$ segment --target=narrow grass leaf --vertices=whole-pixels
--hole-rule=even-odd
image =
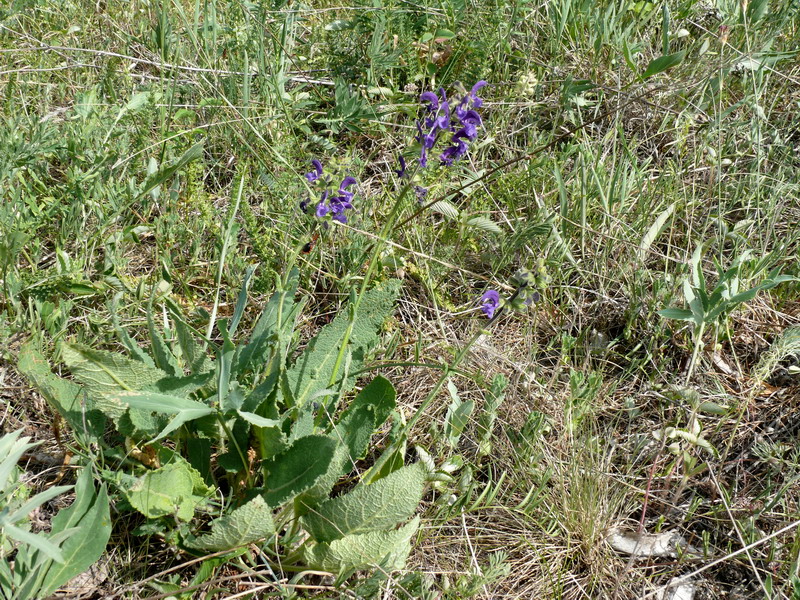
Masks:
[[[640,262],[645,260],[648,251],[655,240],[663,230],[668,220],[674,211],[676,204],[672,203],[663,211],[659,215],[654,222],[648,229],[640,243],[637,256]]]

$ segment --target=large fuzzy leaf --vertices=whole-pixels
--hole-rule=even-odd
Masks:
[[[336,361],[350,323],[350,317],[347,310],[342,310],[332,322],[321,330],[287,373],[286,382],[286,391],[297,406],[301,406],[321,391],[327,388],[348,390],[352,385],[352,378],[346,383],[342,381],[343,369],[339,370],[337,381],[330,385]],[[353,327],[348,343],[348,349],[351,354],[350,373],[362,369],[364,356],[378,341],[378,331],[384,320],[391,314],[399,289],[399,282],[392,279],[365,293],[357,313],[354,317]]]
[[[156,439],[160,439],[178,428],[185,423],[208,415],[214,412],[212,408],[202,403],[182,397],[146,391],[122,391],[115,393],[109,393],[98,398],[98,407],[114,419],[119,419],[129,410],[143,414],[156,413],[160,414],[175,415],[170,420],[160,431]]]
[[[414,514],[421,500],[426,479],[426,472],[422,464],[415,464],[403,468],[370,485],[361,484],[348,493],[323,503],[303,518],[303,526],[317,542],[330,542],[348,535],[366,533],[372,531],[388,529],[409,518]]]
[[[263,466],[266,474],[266,490],[264,497],[270,506],[277,507],[304,491],[312,487],[322,475],[326,473],[334,453],[335,443],[330,438],[319,435],[310,435],[296,440],[288,449],[269,460],[264,462]]]
[[[418,529],[420,517],[415,517],[412,521],[397,530],[389,531],[379,531],[347,536],[329,543],[320,543],[308,548],[303,555],[309,567],[340,574],[359,569],[379,566],[387,572],[403,568],[411,548],[411,539]]]
[[[124,390],[139,390],[154,389],[158,381],[170,376],[163,371],[147,365],[140,361],[130,359],[121,354],[94,349],[78,344],[65,344],[62,348],[62,355],[65,362],[74,376],[79,381],[91,392],[102,394],[118,392]]]
[[[28,378],[56,411],[61,415],[74,431],[86,433],[93,438],[97,438],[103,434],[106,420],[102,413],[95,408],[92,397],[88,395],[84,398],[83,389],[79,385],[54,375],[50,370],[47,362],[34,346],[32,342],[28,342],[21,347],[18,359],[18,368],[23,375]]]
[[[267,537],[276,531],[272,515],[272,510],[262,497],[257,496],[246,504],[211,522],[211,531],[203,535],[186,540],[186,545],[192,548],[208,552],[215,552],[235,548]]]

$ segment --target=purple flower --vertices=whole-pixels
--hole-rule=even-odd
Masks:
[[[474,110],[468,110],[459,119],[462,125],[467,138],[473,141],[477,136],[477,128],[482,125],[482,120],[479,114]]]
[[[453,115],[444,88],[440,88],[438,94],[430,91],[422,93],[420,100],[425,111],[425,117],[416,121],[417,133],[416,139],[420,144],[420,166],[426,168],[428,161],[428,152],[435,148],[440,131],[456,131],[451,140],[451,145],[440,154],[439,159],[443,165],[451,165],[466,154],[468,150],[468,142],[476,140],[478,136],[478,130],[482,125],[482,120],[476,109],[483,105],[483,100],[477,95],[481,88],[487,85],[486,81],[481,80],[474,85],[470,92],[466,93],[456,106]]]
[[[439,107],[439,97],[434,93],[429,91],[421,94],[420,98],[420,102],[427,102],[428,106],[426,107],[428,112],[432,113],[437,111]]]
[[[406,163],[405,159],[402,154],[397,158],[400,166],[400,170],[394,170],[398,177],[402,179],[406,173]]]
[[[318,218],[321,218],[327,215],[330,210],[326,204],[324,199],[317,204],[315,213]]]
[[[436,117],[433,122],[433,126],[445,130],[449,130],[451,117],[449,104],[447,101],[443,101],[438,112]],[[442,94],[444,98],[444,90],[442,90]]]
[[[417,200],[421,204],[423,204],[428,194],[428,189],[417,184],[414,188]]]
[[[475,108],[480,108],[483,103],[483,99],[477,96],[477,92],[483,87],[487,85],[487,82],[483,80],[479,80],[472,88],[468,96],[472,102],[472,106]]]
[[[498,292],[494,290],[489,290],[483,294],[481,298],[481,309],[490,320],[494,317],[495,313],[500,306],[500,297]]]
[[[353,199],[354,193],[347,191],[348,187],[357,183],[356,179],[350,176],[343,179],[339,187],[338,193],[349,203],[349,200]]]
[[[452,137],[453,145],[447,148],[440,156],[440,161],[447,166],[452,165],[454,161],[465,155],[468,149],[467,142],[463,140],[468,137],[463,128]]]
[[[321,177],[323,173],[323,169],[322,165],[320,161],[316,159],[311,161],[314,167],[314,171],[305,174],[305,177],[310,183],[316,181]]]
[[[439,156],[440,160],[443,165],[450,166],[453,164],[457,157],[456,154],[458,150],[458,146],[450,146]]]
[[[339,197],[333,197],[330,202],[330,210],[332,217],[332,219],[342,223],[346,223],[347,219],[345,214],[345,210],[353,207],[346,199]]]

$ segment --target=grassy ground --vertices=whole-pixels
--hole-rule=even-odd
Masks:
[[[39,461],[26,463],[33,487],[50,485],[72,440],[15,365],[22,342],[35,338],[57,373],[63,368],[59,340],[119,350],[109,302],[116,297],[119,322],[141,343],[147,336],[147,310],[153,289],[177,303],[201,331],[216,307],[220,317],[231,316],[247,267],[258,263],[241,328],[249,330],[280,275],[297,265],[305,304],[298,328],[300,344],[336,314],[365,275],[365,257],[398,199],[397,153],[412,161],[420,92],[484,81],[483,129],[466,157],[452,167],[416,174],[432,198],[449,202],[421,211],[413,200],[400,204],[402,226],[392,228],[375,276],[402,278],[401,298],[372,363],[396,385],[402,416],[409,420],[455,355],[486,323],[477,301],[488,287],[510,296],[517,268],[543,269],[541,299],[521,312],[506,310],[491,325],[415,425],[409,440],[452,476],[429,489],[422,505],[423,522],[405,572],[394,575],[382,597],[513,598],[646,598],[679,575],[696,584],[695,598],[800,598],[800,460],[796,415],[800,398],[800,286],[790,280],[746,299],[735,295],[783,274],[797,275],[800,232],[800,64],[797,3],[731,0],[654,2],[393,0],[350,4],[171,0],[115,2],[13,0],[0,8],[0,374],[4,432],[20,429],[43,443]],[[118,505],[110,545],[90,586],[97,597],[167,597],[170,583],[188,585],[199,568],[167,535],[133,535],[142,522]],[[360,182],[349,224],[315,231],[299,210],[312,157]],[[692,549],[668,555],[632,556],[611,546],[612,537],[678,533]],[[197,598],[244,593],[261,578],[224,580],[242,571],[235,563],[218,565]],[[330,579],[308,577],[292,594],[342,598],[360,593],[356,581],[333,591]],[[455,396],[475,406],[461,438],[449,444],[445,424]],[[662,308],[685,309],[707,289],[710,303],[695,322],[664,318]],[[509,380],[502,399],[489,391],[498,373]],[[236,232],[226,229],[237,197]]]

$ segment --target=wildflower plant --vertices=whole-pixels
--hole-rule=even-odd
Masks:
[[[378,341],[378,330],[393,308],[399,289],[399,281],[371,282],[382,252],[410,192],[423,202],[428,190],[417,183],[403,158],[396,173],[404,183],[374,242],[359,289],[352,292],[348,305],[297,354],[295,326],[304,304],[297,299],[299,272],[290,268],[276,282],[275,290],[247,340],[236,335],[246,307],[253,267],[248,269],[231,317],[217,319],[219,289],[203,337],[169,296],[159,298],[165,331],[156,327],[156,299],[151,300],[147,312],[149,348],[141,347],[115,320],[115,328],[126,353],[110,352],[64,341],[58,350],[76,384],[51,374],[39,352],[28,345],[20,360],[21,370],[38,386],[82,441],[100,448],[108,465],[100,475],[132,508],[147,519],[143,532],[169,532],[167,537],[183,549],[206,552],[231,552],[258,541],[282,550],[277,564],[331,572],[342,578],[359,569],[378,568],[384,573],[403,567],[420,521],[415,513],[432,473],[422,463],[406,464],[408,435],[478,337],[465,344],[408,423],[396,424],[385,449],[370,468],[355,475],[358,483],[348,492],[331,499],[332,490],[369,452],[371,435],[391,419],[396,407],[394,386],[378,375],[353,394],[357,373],[363,372],[367,357]],[[457,102],[451,104],[443,90],[421,94],[425,115],[418,123],[421,169],[442,138],[447,138],[438,160],[446,167],[463,157],[484,123],[477,111],[484,101],[477,94],[486,83],[479,82]],[[299,204],[302,211],[327,228],[331,221],[347,223],[357,189],[355,177],[334,178],[316,157],[304,177],[313,195]],[[234,223],[245,183],[242,175],[225,234],[217,281],[220,287],[226,252],[236,231]],[[493,317],[515,297],[502,301],[498,293],[487,293],[484,310]],[[103,433],[105,422],[113,425],[125,448],[109,446]],[[223,511],[211,500],[217,490],[227,490],[229,498]],[[527,298],[532,275],[521,282],[515,296]]]

